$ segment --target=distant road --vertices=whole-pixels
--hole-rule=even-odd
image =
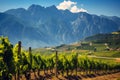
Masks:
[[[106,57],[100,57],[92,55],[87,56],[90,57],[96,58],[107,59],[114,59],[115,60],[120,58],[116,58]]]
[[[100,57],[93,55],[88,55],[88,57],[96,58],[103,59],[116,60],[116,62],[120,62],[120,58],[116,58],[108,57]],[[81,56],[80,54],[79,56]]]

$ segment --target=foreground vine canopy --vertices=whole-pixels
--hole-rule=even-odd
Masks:
[[[55,73],[57,76],[55,77],[58,77],[58,75],[67,76],[72,75],[84,75],[100,73],[106,73],[119,72],[120,70],[120,63],[119,63],[112,61],[99,60],[91,58],[89,58],[86,56],[79,56],[79,53],[75,52],[71,52],[69,55],[63,54],[65,53],[61,54],[54,53],[48,56],[43,56],[38,53],[36,54],[32,53],[32,51],[30,47],[27,51],[21,48],[21,45],[17,44],[14,46],[12,45],[7,37],[0,37],[0,80],[10,80],[14,78],[14,79],[18,79],[20,80],[21,77],[19,76],[25,75],[25,78],[29,80],[31,77],[31,73],[34,72],[34,73],[37,72],[38,78],[41,79],[40,75],[41,76],[43,76],[42,72],[43,73],[44,71],[44,75],[51,74],[49,75],[55,76]]]

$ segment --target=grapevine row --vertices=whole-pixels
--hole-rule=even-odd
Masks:
[[[61,54],[60,54],[56,51],[55,50],[56,54],[53,54],[49,56],[41,56],[39,53],[37,54],[32,53],[31,47],[30,46],[29,51],[26,51],[21,48],[21,42],[19,42],[14,46],[9,42],[8,38],[2,37],[0,39],[0,80],[8,80],[12,79],[13,75],[15,80],[20,80],[20,76],[21,74],[25,74],[26,79],[30,80],[31,70],[34,72],[38,71],[36,72],[38,73],[36,74],[41,75],[41,71],[44,71],[44,74],[48,74],[48,71],[52,72],[50,73],[55,73],[55,75],[57,78],[59,74],[63,76],[74,75],[78,76],[76,75],[89,74],[93,74],[100,73],[113,72],[120,71],[120,63],[110,62],[109,63],[105,61],[95,60],[91,58],[86,57],[82,57],[78,54],[80,53],[73,53],[69,55]]]

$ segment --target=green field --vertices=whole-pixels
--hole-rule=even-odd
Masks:
[[[103,57],[110,57],[119,58],[120,56],[120,51],[118,50],[107,50],[105,44],[101,43],[97,43],[96,45],[96,43],[92,43],[92,46],[89,45],[89,42],[84,43],[86,42],[82,43],[81,42],[81,46],[80,44],[67,45],[63,45],[55,47],[49,49],[47,48],[43,48],[33,49],[33,53],[39,53],[41,55],[51,55],[54,51],[51,49],[56,49],[57,50],[59,54],[64,54],[62,53],[67,54],[71,54],[72,52],[76,52],[82,55],[94,55],[100,57],[98,56]],[[95,49],[96,47],[96,51]]]

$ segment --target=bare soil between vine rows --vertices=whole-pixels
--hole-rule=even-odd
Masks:
[[[36,74],[38,73],[36,73],[34,74],[32,71],[31,75],[31,79],[29,80],[120,80],[120,72],[114,73],[109,73],[105,74],[107,73],[103,74],[99,74],[87,75],[79,75],[78,73],[78,76],[73,76],[75,75],[69,76],[65,77],[67,76],[58,75],[58,77],[55,77],[55,74],[46,74],[45,76],[42,70],[41,75],[43,76],[34,75]],[[27,80],[23,74],[20,79],[21,80]],[[13,78],[12,80],[14,80]]]

